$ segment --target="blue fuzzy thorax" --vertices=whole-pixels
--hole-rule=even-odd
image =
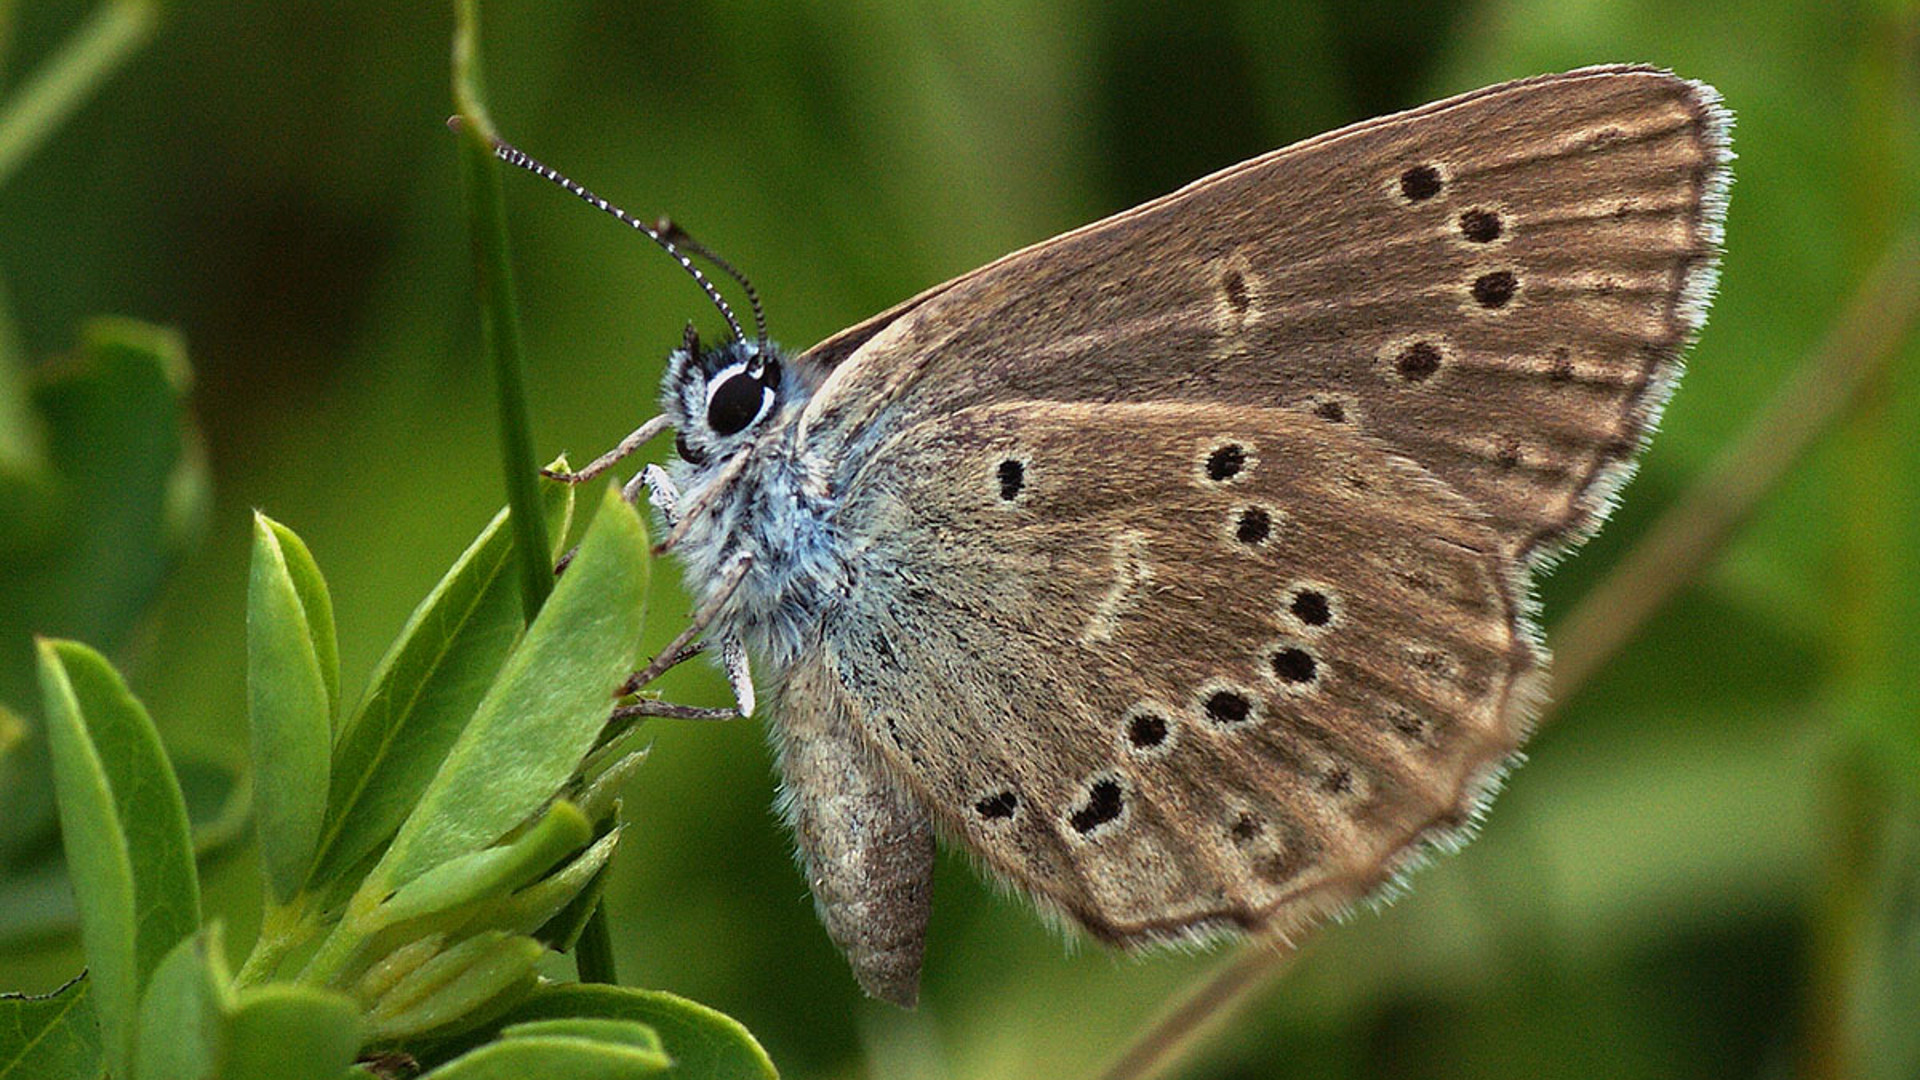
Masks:
[[[683,563],[687,587],[703,605],[720,589],[729,561],[742,549],[750,553],[753,565],[715,620],[711,636],[736,635],[749,647],[763,682],[776,687],[796,658],[813,645],[825,607],[845,597],[850,583],[843,552],[833,530],[833,499],[808,491],[796,441],[797,419],[814,389],[776,348],[767,350],[770,362],[779,366],[769,407],[737,434],[719,435],[708,422],[709,387],[759,359],[758,346],[747,341],[691,353],[683,348],[670,355],[661,406],[678,433],[679,458],[666,466],[679,491],[678,512],[685,514],[697,507],[725,472],[733,474],[711,504],[700,510],[673,551]],[[730,462],[743,453],[748,460],[730,469]]]

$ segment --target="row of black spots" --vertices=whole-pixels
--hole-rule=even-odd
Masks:
[[[1334,621],[1333,602],[1328,593],[1317,588],[1304,586],[1295,589],[1288,600],[1287,611],[1303,626],[1317,630],[1329,627]]]
[[[1436,163],[1423,163],[1407,168],[1399,177],[1399,192],[1407,204],[1416,205],[1425,203],[1444,194],[1449,181],[1443,167]],[[1460,213],[1454,222],[1462,238],[1477,245],[1491,243],[1501,238],[1506,232],[1505,220],[1498,210],[1486,207],[1472,207]]]
[[[1106,776],[1095,779],[1089,786],[1084,802],[1069,812],[1068,823],[1074,831],[1084,837],[1120,819],[1126,810],[1126,792],[1116,777]]]
[[[1026,464],[1017,458],[1007,458],[1000,463],[997,470],[998,492],[1001,500],[1010,502],[1017,498],[1026,485]]]
[[[1125,733],[1128,744],[1137,752],[1146,753],[1157,751],[1166,746],[1172,734],[1173,720],[1162,710],[1153,706],[1142,706],[1130,713],[1125,723]]]
[[[1470,207],[1459,214],[1451,222],[1461,238],[1471,245],[1490,245],[1508,236],[1509,223],[1498,210],[1490,207]],[[1436,163],[1422,163],[1408,168],[1401,173],[1398,180],[1399,194],[1410,206],[1425,203],[1442,195],[1446,190],[1448,178],[1443,167]],[[1502,269],[1481,273],[1470,283],[1469,292],[1474,302],[1486,310],[1502,309],[1512,302],[1521,284],[1515,271]],[[1424,377],[1408,375],[1412,382]]]
[[[1154,755],[1165,750],[1173,737],[1178,720],[1170,710],[1150,703],[1137,706],[1126,715],[1123,733],[1128,747],[1138,755]],[[1214,686],[1203,690],[1196,700],[1198,716],[1219,728],[1231,728],[1257,720],[1258,704],[1254,696],[1241,688],[1230,686]]]
[[[1352,418],[1353,409],[1350,401],[1343,397],[1330,395],[1314,398],[1310,403],[1311,412],[1320,419],[1336,424],[1348,424]]]
[[[1297,827],[1283,821],[1275,822],[1253,810],[1242,810],[1231,813],[1225,830],[1228,838],[1248,858],[1250,867],[1257,877],[1271,885],[1280,885],[1295,876],[1303,865],[1303,848]]]
[[[975,802],[974,809],[981,818],[991,821],[1012,819],[1019,807],[1019,799],[1017,794],[1010,790],[1004,790],[981,798]]]
[[[1251,307],[1252,297],[1243,274],[1237,268],[1229,268],[1221,276],[1221,288],[1228,305],[1236,315],[1245,315]]]
[[[1306,646],[1297,644],[1287,644],[1277,648],[1269,655],[1269,662],[1272,673],[1282,684],[1290,688],[1301,689],[1311,687],[1323,676],[1323,665]]]
[[[1254,718],[1255,708],[1253,699],[1243,691],[1231,688],[1212,689],[1204,695],[1201,704],[1202,711],[1208,721],[1221,727],[1231,727],[1246,723]]]
[[[1271,535],[1273,527],[1272,515],[1264,508],[1257,506],[1247,506],[1239,509],[1235,514],[1233,524],[1233,534],[1238,543],[1255,547],[1265,544]]]
[[[1216,447],[1209,453],[1204,466],[1205,475],[1211,482],[1224,483],[1240,475],[1248,464],[1248,452],[1245,446],[1237,443],[1225,443]]]

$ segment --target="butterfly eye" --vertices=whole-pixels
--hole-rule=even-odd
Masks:
[[[716,435],[728,436],[743,430],[760,417],[772,400],[774,391],[743,370],[726,376],[709,390],[707,406],[707,424]]]

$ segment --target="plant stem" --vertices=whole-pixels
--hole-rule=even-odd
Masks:
[[[4,185],[16,169],[85,99],[150,36],[157,24],[157,7],[146,0],[115,0],[95,10],[74,34],[34,74],[0,116],[0,187]]]
[[[1910,232],[1891,246],[1815,353],[1783,384],[1759,419],[1646,532],[1634,546],[1556,627],[1551,702],[1569,700],[1670,598],[1705,569],[1729,537],[1812,446],[1852,408],[1898,352],[1920,311],[1920,234]]]
[[[287,955],[312,938],[318,927],[306,919],[305,894],[301,893],[286,905],[269,904],[263,914],[261,926],[253,947],[234,979],[236,986],[249,986],[269,980]]]
[[[458,0],[452,64],[453,97],[459,113],[459,151],[468,194],[469,224],[481,316],[482,344],[491,359],[495,378],[503,469],[521,572],[521,589],[525,616],[530,623],[552,589],[551,549],[538,496],[537,473],[527,401],[524,348],[509,254],[502,189],[489,137],[493,129],[485,108],[481,82],[477,0]]]
[[[580,981],[587,983],[618,984],[611,938],[610,926],[603,901],[595,904],[594,910],[584,925],[575,946],[574,954]]]

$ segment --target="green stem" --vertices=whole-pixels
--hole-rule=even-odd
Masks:
[[[236,986],[248,986],[270,980],[285,957],[311,939],[317,929],[306,917],[306,906],[303,893],[285,905],[269,905],[263,913],[261,927],[254,945],[235,978]]]
[[[596,904],[576,943],[574,953],[580,980],[585,983],[618,984],[609,921],[605,911],[604,901]]]
[[[452,67],[454,101],[459,112],[459,154],[467,183],[469,223],[481,316],[482,342],[495,372],[502,458],[511,523],[520,557],[523,607],[530,622],[552,589],[552,569],[547,553],[551,550],[538,497],[537,473],[526,394],[524,349],[508,247],[503,195],[490,140],[492,126],[484,107],[478,55],[478,13],[476,0],[458,0]]]
[[[0,0],[0,87],[4,87],[4,79],[7,59],[12,42],[17,4],[14,0]]]
[[[0,116],[0,187],[4,185],[15,170],[99,85],[150,36],[157,24],[157,6],[145,0],[116,0],[97,9],[46,63],[24,84],[19,94]]]

